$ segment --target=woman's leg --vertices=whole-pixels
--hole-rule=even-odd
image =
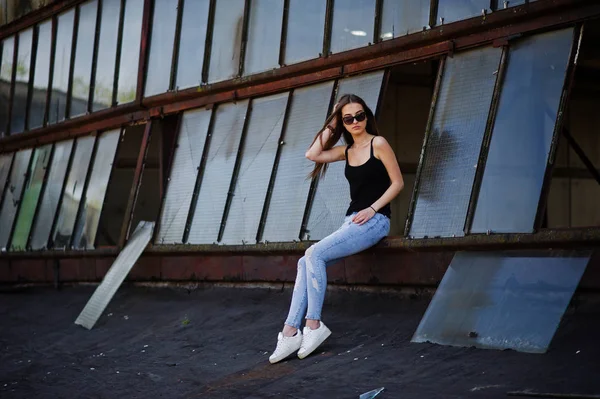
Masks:
[[[306,261],[304,256],[298,262],[296,278],[290,307],[287,319],[286,319],[283,332],[285,336],[291,336],[295,334],[296,330],[300,328],[302,320],[307,308],[306,266]]]

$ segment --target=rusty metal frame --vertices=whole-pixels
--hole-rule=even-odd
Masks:
[[[4,45],[4,41],[2,40],[0,40],[0,73],[2,69],[2,67],[1,62],[2,64]],[[0,130],[0,138],[1,140],[4,136]],[[1,104],[0,104],[0,109],[5,105]],[[1,125],[0,128],[1,129],[2,129]],[[10,91],[10,86],[9,89]],[[6,128],[5,131],[7,130]]]
[[[244,75],[245,63],[248,40],[249,23],[252,4],[252,0],[245,0],[243,18],[242,35],[241,39],[240,52],[239,67],[237,76],[240,77]]]
[[[327,0],[325,15],[325,19],[323,41],[323,50],[320,56],[326,58],[330,55],[332,31],[333,17],[334,0]]]
[[[115,58],[115,66],[113,80],[113,89],[112,93],[111,106],[113,107],[117,104],[120,69],[121,55],[122,51],[123,37],[126,2],[128,0],[121,0],[120,5],[117,39],[116,51]]]
[[[289,114],[291,109],[291,105],[293,101],[293,96],[294,90],[292,89],[288,94],[288,98],[286,104],[282,126],[274,161],[266,194],[263,204],[263,207],[256,236],[256,242],[261,242],[267,219],[267,217],[270,206],[273,191],[276,179],[281,156],[282,149],[285,144],[285,139],[289,118]]]
[[[31,251],[31,241],[33,234],[34,229],[40,210],[40,205],[43,199],[49,178],[50,173],[49,172],[54,158],[56,145],[52,144],[48,161],[48,165],[44,174],[44,177],[34,212],[32,219],[29,234],[26,243],[25,247],[26,251]]]
[[[208,83],[208,77],[211,60],[212,45],[213,37],[214,24],[216,11],[216,0],[210,0],[209,7],[209,11],[207,21],[206,37],[205,38],[204,56],[201,75],[201,80],[200,84]]]
[[[8,169],[6,181],[4,182],[4,186],[2,191],[2,195],[0,197],[0,211],[2,210],[4,201],[12,172],[12,168],[13,169],[16,156],[16,152],[15,151],[12,155],[9,167]]]
[[[194,188],[186,222],[182,239],[182,243],[187,243],[194,217],[198,198],[203,180],[205,170],[208,157],[208,154],[212,140],[213,131],[216,118],[217,108],[215,107],[211,107],[211,114],[207,131],[201,159],[200,163],[197,168],[198,172],[196,178]]]
[[[17,206],[15,210],[15,216],[13,220],[8,237],[6,245],[8,251],[12,245],[13,236],[18,219],[20,210],[23,202],[22,199],[30,179],[32,175],[31,170],[32,165],[36,149],[32,149],[30,155],[30,156],[24,178],[22,187],[19,194],[19,200]]]
[[[404,236],[408,237],[411,229],[420,185],[422,171],[425,163],[429,139],[431,132],[439,95],[444,75],[446,59],[442,58],[438,66],[436,81],[431,101],[430,110],[426,127],[424,139],[415,176],[415,180],[408,211],[405,226]]]
[[[160,230],[166,197],[170,185],[172,169],[174,161],[175,151],[179,147],[178,142],[182,127],[183,117],[183,113],[178,115],[177,120],[173,134],[173,142],[170,151],[169,162],[166,168],[166,179],[162,179],[165,181],[164,189],[161,195],[159,210],[156,219],[155,226],[152,239],[151,240],[152,243],[156,242]],[[161,136],[165,135],[164,129]],[[161,151],[161,160],[163,156]]]
[[[383,0],[376,0],[375,10],[374,23],[373,36],[373,40],[371,44],[375,44],[382,41],[381,36],[381,29],[383,9]]]
[[[430,7],[429,22],[429,26],[432,28],[436,26],[437,26],[437,16],[438,12],[439,0],[430,0]]]
[[[279,52],[278,63],[281,67],[285,66],[285,60],[287,41],[287,37],[289,14],[290,0],[284,0],[282,22],[281,36]]]
[[[587,169],[592,178],[595,179],[598,184],[600,184],[600,172],[595,167],[593,163],[585,153],[585,152],[577,142],[574,137],[570,134],[569,129],[564,126],[561,131],[562,135],[566,138],[569,144],[574,151],[580,159]]]
[[[77,5],[74,10],[73,32],[72,34],[71,43],[70,62],[69,67],[68,86],[66,96],[65,111],[65,115],[63,115],[63,120],[70,119],[71,115],[72,89],[73,89],[74,69],[76,57],[80,14],[80,5]],[[57,123],[61,121],[58,117]]]
[[[100,38],[102,19],[102,15],[104,7],[103,0],[97,0],[97,11],[95,31],[94,40],[94,44],[92,58],[92,67],[90,81],[90,87],[89,91],[87,111],[89,113],[93,112],[93,105],[95,94],[96,81],[97,69],[97,61],[99,52]]]
[[[29,119],[31,108],[31,104],[33,95],[35,71],[37,59],[37,51],[39,35],[39,25],[33,26],[32,44],[30,66],[28,85],[26,103],[25,107],[26,107],[25,113],[24,126],[23,131],[27,131],[29,128]]]
[[[178,69],[178,63],[180,47],[179,45],[181,36],[182,27],[182,23],[184,8],[185,0],[178,0],[176,21],[175,32],[172,57],[170,79],[169,86],[169,90],[176,90],[177,86],[176,85]]]
[[[51,4],[38,9],[19,18],[1,27],[0,32],[0,40],[1,40],[24,29],[57,15],[87,0],[57,0]]]
[[[148,63],[151,35],[151,20],[152,22],[154,4],[153,0],[144,0],[144,7],[142,21],[141,41],[140,48],[138,65],[137,82],[135,104],[141,104],[144,97],[147,67]]]
[[[223,214],[217,240],[218,242],[222,241],[223,236],[228,218],[235,191],[244,153],[247,134],[251,117],[252,118],[253,100],[249,100],[246,111],[239,144],[233,171]]]
[[[479,155],[468,207],[465,221],[463,229],[465,235],[470,234],[479,196],[479,194],[485,172],[487,159],[489,151],[499,105],[500,97],[502,92],[504,80],[510,57],[510,46],[504,45],[499,63],[491,101]]]
[[[553,136],[547,161],[546,168],[539,198],[537,212],[535,218],[533,229],[534,232],[541,228],[544,219],[550,188],[557,150],[563,126],[565,110],[568,102],[573,84],[584,28],[583,24],[580,24],[574,28],[573,40],[567,68],[565,74],[562,93],[561,95],[554,128]]]
[[[49,73],[45,103],[44,116],[42,125],[42,129],[48,126],[50,115],[50,110],[52,95],[52,89],[54,82],[53,76],[55,67],[54,66],[55,62],[56,48],[57,35],[58,23],[58,17],[53,15],[52,19],[52,33],[50,51],[50,58]]]
[[[123,248],[129,235],[134,214],[140,187],[142,182],[143,173],[145,168],[145,163],[152,135],[152,130],[153,120],[151,119],[146,123],[136,165],[136,167],[127,203],[124,214],[124,219],[121,227],[121,231],[118,244],[118,248]]]
[[[17,69],[18,57],[19,44],[20,40],[20,36],[18,33],[14,35],[13,54],[13,58],[11,76],[10,86],[9,91],[9,97],[7,117],[7,126],[5,134],[5,137],[11,136],[12,122],[13,101],[14,101],[16,73]]]

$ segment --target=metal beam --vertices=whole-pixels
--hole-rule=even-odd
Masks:
[[[562,131],[562,135],[566,138],[570,145],[573,149],[594,179],[600,184],[600,172],[596,169],[591,161],[577,142],[570,133],[566,127],[563,127]]]

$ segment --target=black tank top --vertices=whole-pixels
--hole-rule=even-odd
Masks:
[[[351,203],[346,214],[348,216],[354,212],[358,212],[369,207],[380,198],[389,187],[391,183],[388,173],[383,163],[374,156],[373,147],[373,138],[370,145],[370,157],[367,162],[359,166],[351,166],[348,162],[348,145],[345,151],[346,157],[345,176],[350,184]],[[377,211],[389,218],[391,214],[391,209],[389,203]]]

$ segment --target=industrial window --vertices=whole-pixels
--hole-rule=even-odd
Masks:
[[[279,67],[279,56],[284,2],[280,0],[253,0],[250,7],[250,13],[247,49],[245,53],[244,74],[248,75]]]
[[[359,47],[363,47],[375,42],[373,37],[375,16],[376,0],[347,0],[334,2],[333,17],[331,36],[331,53],[337,53]]]
[[[446,24],[474,17],[481,16],[490,11],[490,0],[439,0],[438,2],[437,25]]]
[[[117,103],[119,104],[131,102],[135,99],[137,92],[138,67],[140,50],[142,22],[144,4],[144,0],[126,0],[125,5],[122,39],[119,68],[117,98]]]
[[[17,63],[14,84],[14,90],[11,119],[10,133],[13,134],[23,132],[25,129],[27,101],[32,57],[33,39],[33,27],[19,33],[18,38],[18,50]]]
[[[178,89],[183,89],[200,85],[202,80],[202,73],[204,65],[205,48],[210,0],[185,0],[183,3],[183,13],[181,25],[181,37],[179,41],[179,50],[177,66],[177,78],[176,85]]]
[[[323,50],[323,41],[326,10],[326,0],[290,0],[287,24],[284,63],[289,65],[295,63],[319,57]]]
[[[49,80],[49,74],[51,58],[52,32],[52,19],[40,24],[36,27],[37,43],[36,57],[30,106],[28,118],[28,126],[29,130],[41,127],[45,124],[46,102]]]
[[[79,5],[77,40],[75,48],[75,59],[73,73],[73,78],[69,117],[74,117],[86,114],[88,110],[88,106],[91,82],[91,71],[92,67],[98,5],[96,0],[93,0]]]
[[[58,16],[57,21],[57,30],[55,42],[55,47],[54,66],[52,82],[52,88],[49,113],[49,123],[56,123],[65,119],[66,115],[67,93],[68,87],[74,23],[74,18],[75,12],[73,9]]]
[[[1,199],[0,214],[0,250],[5,251],[7,249],[15,218],[22,198],[25,181],[28,172],[32,150],[30,149],[26,149],[16,152],[9,178],[6,184],[6,188]]]
[[[208,79],[210,83],[231,79],[237,76],[239,71],[243,27],[244,23],[244,16],[245,0],[217,0],[216,5],[213,28],[211,52]]]
[[[94,85],[94,94],[92,107],[92,111],[98,111],[112,106],[115,80],[115,74],[118,40],[119,23],[121,8],[121,0],[101,0],[101,17],[100,30],[98,38],[98,48],[96,61],[96,71]]]
[[[381,20],[380,39],[386,40],[421,31],[428,27],[430,15],[430,0],[405,0],[401,1],[395,0],[384,0]]]
[[[175,34],[177,19],[177,8],[178,0],[154,0],[153,17],[151,27],[150,47],[149,54],[144,96],[151,96],[157,94],[163,93],[169,90],[173,52],[175,41]]]
[[[0,47],[2,51],[0,61],[0,137],[7,136],[8,134],[10,97],[13,65],[14,45],[15,40],[14,36],[12,36],[3,40]]]

